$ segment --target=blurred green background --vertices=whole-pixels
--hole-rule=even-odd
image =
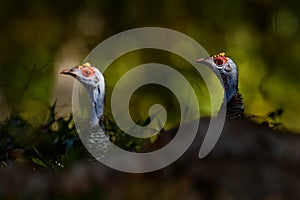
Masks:
[[[214,54],[225,51],[227,55],[233,58],[239,67],[240,75],[240,90],[245,100],[245,111],[248,116],[256,115],[264,116],[270,112],[280,108],[284,111],[280,120],[286,128],[295,131],[300,131],[300,92],[300,69],[299,65],[300,39],[299,33],[300,27],[299,14],[300,2],[296,0],[285,1],[249,0],[242,1],[238,0],[222,1],[200,0],[188,0],[182,1],[176,0],[134,1],[125,0],[121,1],[113,0],[73,1],[68,0],[60,1],[43,0],[39,1],[30,0],[25,2],[12,0],[1,3],[0,12],[1,18],[0,47],[1,51],[0,64],[0,92],[1,118],[5,117],[9,113],[13,115],[19,114],[33,122],[37,123],[43,120],[45,111],[54,100],[59,100],[56,109],[60,115],[70,114],[72,80],[67,78],[60,79],[59,70],[73,66],[78,65],[96,45],[110,36],[132,28],[151,26],[165,27],[179,31],[197,40],[210,54]],[[127,66],[131,67],[135,62],[127,62]],[[117,68],[114,73],[119,73]]]

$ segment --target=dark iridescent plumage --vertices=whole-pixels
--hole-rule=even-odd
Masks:
[[[238,70],[236,65],[231,58],[225,56],[225,53],[220,53],[220,54],[205,58],[198,59],[197,62],[202,63],[207,65],[211,68],[219,73],[222,79],[225,91],[227,106],[227,117],[231,119],[241,118],[243,115],[244,110],[243,101],[241,95],[239,94],[238,87]]]

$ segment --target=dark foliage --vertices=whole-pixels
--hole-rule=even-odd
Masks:
[[[0,165],[2,168],[8,165],[18,164],[31,166],[33,169],[46,168],[57,170],[77,161],[84,160],[94,160],[87,151],[83,145],[78,135],[71,115],[65,118],[59,117],[57,119],[54,112],[55,108],[55,102],[49,109],[48,113],[49,117],[44,124],[35,126],[18,116],[13,116],[0,123]],[[107,133],[115,144],[124,149],[136,152],[143,150],[152,144],[156,140],[157,136],[153,136],[152,138],[136,138],[125,133],[120,130],[113,121],[106,119],[105,121]],[[148,118],[137,123],[142,126],[143,126],[150,122]]]
[[[61,168],[75,160],[82,159],[82,156],[87,153],[78,136],[72,120],[72,116],[65,118],[61,117],[57,119],[55,117],[54,110],[55,104],[50,107],[48,120],[42,125],[35,126],[24,120],[19,116],[14,116],[6,120],[0,124],[0,159],[2,167],[7,165],[16,164],[23,164],[31,166],[35,169],[42,167],[44,168],[57,169]]]

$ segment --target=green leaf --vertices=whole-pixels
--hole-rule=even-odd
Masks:
[[[36,164],[43,167],[47,168],[47,165],[42,161],[38,158],[34,157],[33,159],[32,157],[32,161]]]

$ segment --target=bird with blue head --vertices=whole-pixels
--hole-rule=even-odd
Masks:
[[[199,63],[201,63],[206,65],[219,74],[222,80],[224,87],[227,105],[227,110],[226,114],[228,118],[233,119],[242,118],[244,110],[243,100],[239,92],[238,85],[238,70],[237,66],[233,60],[229,57],[225,56],[225,53],[219,53],[219,54],[212,56],[204,58],[201,58],[196,61]]]

